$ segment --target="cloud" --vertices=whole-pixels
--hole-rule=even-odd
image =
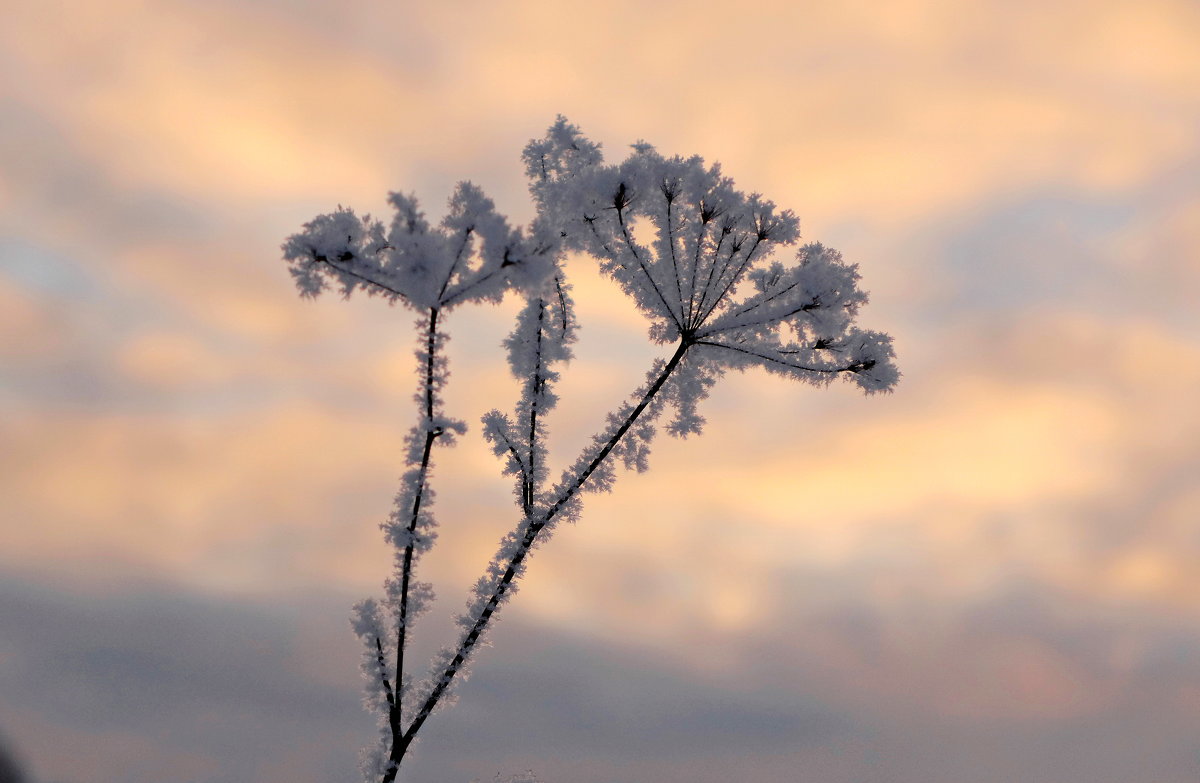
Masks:
[[[129,344],[125,345],[118,360],[123,373],[142,383],[157,387],[208,385],[228,379],[225,364],[205,346],[188,335],[165,333],[147,333],[139,335]]]
[[[52,310],[41,301],[4,278],[0,277],[0,335],[5,335],[0,349],[7,360],[33,364],[41,355],[60,352],[65,338],[63,325],[57,321]]]
[[[221,418],[198,416],[186,420],[169,415],[78,415],[32,416],[5,425],[7,488],[10,514],[23,521],[5,531],[4,561],[17,568],[33,559],[59,562],[64,576],[83,573],[102,580],[122,572],[173,573],[184,581],[220,589],[263,588],[289,573],[299,575],[296,543],[310,534],[342,541],[332,559],[322,554],[306,579],[320,580],[334,562],[353,571],[354,541],[363,532],[375,551],[372,520],[385,510],[392,483],[388,457],[399,445],[367,420],[355,424],[311,406],[293,405],[262,415],[257,411]],[[328,486],[331,506],[314,506],[312,494],[303,497],[288,489],[298,478],[311,487]],[[333,471],[333,487],[323,459],[330,448],[358,457]],[[273,562],[283,570],[269,577]]]
[[[1109,641],[1145,636],[1154,624],[1127,614],[1063,618],[1040,591],[1016,589],[948,628],[935,615],[898,617],[837,609],[752,636],[711,634],[697,647],[648,647],[613,628],[606,634],[572,635],[532,622],[518,604],[500,626],[455,709],[436,715],[411,762],[420,779],[445,783],[533,768],[542,778],[588,782],[654,779],[717,782],[737,773],[749,779],[772,779],[788,770],[838,781],[886,779],[903,783],[952,783],[977,764],[984,781],[1055,775],[1055,780],[1118,783],[1149,763],[1158,781],[1185,782],[1195,760],[1179,751],[1197,707],[1167,695],[1194,676],[1196,635],[1151,634],[1137,678],[1116,682],[1097,662],[1111,649]],[[354,682],[352,641],[337,610],[345,595],[316,592],[285,603],[205,598],[150,581],[117,597],[91,596],[8,582],[0,606],[8,630],[0,671],[10,684],[6,725],[14,741],[34,758],[38,775],[67,781],[159,780],[173,768],[215,781],[272,780],[285,769],[301,782],[344,778],[358,742],[370,735],[368,718],[357,710]],[[88,750],[85,756],[48,752],[46,735]],[[732,669],[710,663],[738,649]],[[798,591],[788,598],[799,605],[809,599]]]
[[[339,648],[340,637],[314,639],[276,606],[270,609],[239,607],[158,588],[111,597],[14,588],[8,580],[0,610],[9,633],[0,669],[6,683],[6,723],[14,742],[32,762],[38,780],[87,781],[112,780],[157,781],[181,774],[212,781],[237,781],[250,774],[266,780],[271,769],[300,754],[308,764],[294,780],[325,781],[335,768],[352,765],[354,727],[367,729],[353,689],[353,672],[340,680],[296,672]],[[297,755],[298,738],[318,730],[324,738]]]
[[[648,476],[621,476],[615,495],[589,497],[583,520],[540,551],[465,699],[424,741],[422,779],[456,781],[534,766],[546,779],[907,781],[1194,780],[1196,548],[1200,362],[1196,331],[1198,12],[1186,2],[760,4],[751,15],[704,3],[342,4],[278,0],[258,4],[125,1],[105,4],[23,3],[6,17],[0,65],[23,78],[6,82],[0,165],[1,341],[0,492],[13,523],[0,526],[0,561],[12,576],[0,662],[23,707],[14,736],[37,765],[61,758],[46,736],[80,747],[97,778],[338,779],[349,765],[353,654],[344,630],[345,595],[374,592],[389,563],[375,526],[390,505],[411,392],[411,313],[370,302],[298,301],[277,255],[282,238],[336,202],[376,210],[390,187],[417,191],[432,218],[455,179],[475,177],[518,222],[532,215],[517,159],[522,144],[562,110],[617,157],[640,136],[669,154],[699,152],[805,218],[805,234],[841,246],[876,296],[863,322],[895,332],[906,380],[891,398],[865,400],[839,387],[820,392],[752,374],[727,378],[704,407],[712,423],[699,441],[659,441]],[[653,359],[642,319],[612,287],[574,260],[584,335],[551,430],[555,457],[568,462]],[[445,617],[514,519],[509,485],[475,432],[437,458],[442,539],[424,566],[445,599],[421,627],[421,643],[436,646],[451,625]],[[495,353],[516,303],[452,316],[450,410],[468,420],[511,399],[513,382]],[[266,617],[174,599],[147,606],[142,595],[178,590],[263,606]],[[49,582],[90,596],[29,597],[28,585]],[[328,598],[292,615],[284,595]],[[207,696],[205,711],[179,712],[173,702]],[[245,751],[245,736],[268,737],[261,758]],[[77,696],[88,720],[71,718],[66,695]]]
[[[249,191],[257,197],[286,197],[317,182],[378,181],[376,163],[343,142],[346,129],[355,127],[371,136],[396,123],[399,107],[413,109],[417,96],[347,49],[329,57],[315,56],[329,45],[318,32],[293,23],[188,3],[155,4],[129,2],[95,13],[77,8],[78,18],[49,39],[36,34],[54,11],[52,6],[24,7],[10,26],[11,58],[18,61],[29,76],[24,95],[66,125],[72,142],[107,165],[107,172],[125,187],[165,187],[193,195],[226,198]]]

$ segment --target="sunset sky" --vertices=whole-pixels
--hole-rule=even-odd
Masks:
[[[0,739],[35,783],[335,783],[357,780],[357,752],[375,730],[359,703],[358,648],[347,621],[352,603],[378,591],[391,558],[376,526],[388,513],[413,412],[413,313],[368,298],[300,300],[279,254],[282,240],[338,203],[387,218],[388,191],[414,192],[435,219],[459,179],[479,184],[515,224],[534,217],[519,152],[561,112],[618,162],[642,138],[663,152],[719,160],[728,176],[799,214],[804,241],[823,241],[858,265],[871,298],[859,322],[893,334],[903,379],[893,395],[866,397],[847,384],[819,390],[756,372],[726,377],[701,409],[710,422],[701,438],[657,440],[647,474],[620,474],[614,494],[588,496],[582,519],[540,549],[454,708],[432,717],[408,767],[414,783],[483,783],[531,769],[546,783],[1195,783],[1200,774],[1200,5],[1190,1],[691,2],[202,0],[15,0],[0,26]],[[439,542],[422,566],[440,601],[416,629],[418,660],[451,640],[453,614],[519,511],[476,422],[490,407],[510,408],[517,392],[499,349],[519,302],[452,313],[447,410],[473,428],[437,461]],[[565,467],[660,354],[635,307],[583,256],[569,259],[582,333],[552,424],[551,455]]]

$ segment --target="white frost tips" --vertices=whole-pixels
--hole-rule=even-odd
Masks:
[[[538,183],[558,181],[571,178],[589,167],[600,164],[602,160],[600,145],[592,142],[584,137],[577,127],[569,122],[560,114],[543,139],[530,141],[523,153],[527,174],[534,184],[535,192]]]
[[[484,433],[497,455],[505,459],[505,473],[516,476],[515,495],[526,517],[533,513],[538,503],[547,473],[545,452],[546,416],[558,402],[553,388],[559,378],[558,366],[570,360],[576,329],[570,285],[566,282],[562,270],[558,269],[535,294],[531,295],[518,315],[515,327],[505,341],[510,369],[521,385],[521,393],[512,418],[494,410],[483,417]]]
[[[290,271],[302,295],[311,298],[318,295],[327,288],[329,279],[338,282],[343,293],[348,296],[356,287],[366,287],[364,280],[357,275],[361,270],[370,274],[379,269],[379,255],[386,245],[381,224],[367,216],[360,218],[352,210],[339,207],[335,212],[318,216],[304,225],[302,232],[289,237],[282,245],[284,259],[289,262]],[[385,289],[374,286],[371,293],[387,293]]]
[[[449,202],[447,215],[436,228],[428,224],[414,196],[392,192],[388,199],[395,212],[386,235],[382,224],[367,217],[359,219],[352,210],[341,209],[308,222],[301,233],[288,237],[282,248],[302,295],[313,297],[324,291],[330,280],[337,282],[346,296],[358,289],[421,309],[446,309],[470,301],[496,301],[508,289],[528,290],[538,287],[552,271],[559,249],[557,238],[539,223],[527,231],[512,228],[480,189],[468,182],[460,183]]]
[[[393,678],[388,667],[388,654],[393,648],[386,633],[380,606],[372,599],[366,599],[356,604],[353,608],[351,623],[355,633],[363,643],[362,656],[360,667],[365,683],[364,690],[364,707],[377,715],[386,714],[392,695]]]

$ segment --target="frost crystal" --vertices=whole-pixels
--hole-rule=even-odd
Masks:
[[[429,226],[414,197],[392,192],[388,198],[396,213],[386,233],[382,223],[340,207],[305,224],[304,231],[287,239],[283,246],[284,257],[303,295],[316,296],[335,282],[345,296],[360,289],[393,302],[402,301],[418,309],[445,309],[469,301],[498,301],[508,288],[523,289],[537,286],[552,269],[559,248],[556,238],[538,223],[528,230],[512,229],[481,190],[469,182],[460,183],[451,197],[447,214],[438,227]]]

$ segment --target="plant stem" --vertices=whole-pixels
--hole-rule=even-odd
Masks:
[[[538,316],[536,338],[536,360],[530,386],[530,407],[528,440],[529,444],[528,465],[522,495],[522,505],[525,516],[529,517],[532,512],[535,495],[538,488],[536,480],[537,440],[538,397],[543,383],[541,375],[542,365],[542,339],[545,310],[545,300],[538,298]]]
[[[460,670],[493,617],[539,534],[553,518],[581,488],[644,411],[677,367],[692,343],[686,339],[680,342],[675,352],[634,408],[593,459],[567,487],[539,519],[530,521],[519,546],[511,557],[502,577],[496,585],[469,631],[462,639],[454,657],[443,673],[402,738],[398,757],[392,756],[397,768],[401,758]],[[390,783],[395,777],[393,772],[390,777],[385,777],[384,783]]]
[[[434,391],[434,378],[436,362],[438,308],[430,308],[426,339],[426,357],[424,379],[424,421],[426,433],[411,511],[406,529],[408,534],[404,552],[401,574],[400,603],[397,624],[396,677],[396,696],[389,706],[389,727],[393,738],[388,759],[392,763],[383,779],[383,783],[393,783],[408,742],[403,742],[402,689],[408,618],[408,603],[413,567],[416,527],[420,514],[428,472],[431,462],[432,445],[441,432],[431,426],[434,415],[435,396]]]

